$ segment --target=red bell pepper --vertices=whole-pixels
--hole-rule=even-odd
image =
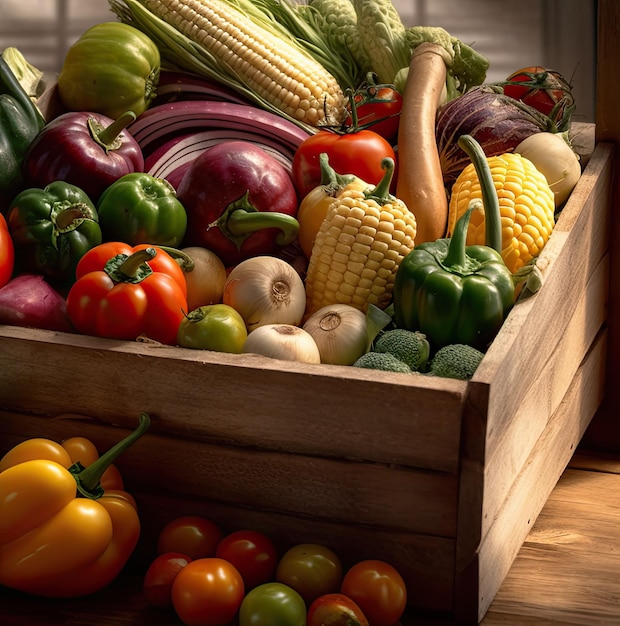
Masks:
[[[14,265],[14,246],[12,238],[9,232],[5,217],[0,213],[0,288],[8,283],[12,276]]]
[[[76,281],[67,295],[67,309],[70,320],[78,332],[102,337],[126,340],[134,340],[141,336],[169,345],[175,344],[179,325],[187,311],[187,287],[183,269],[163,248],[143,243],[134,247],[122,242],[106,242],[89,250],[80,260],[76,270]]]

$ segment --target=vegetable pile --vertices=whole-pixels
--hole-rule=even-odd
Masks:
[[[552,235],[556,219],[581,176],[581,165],[569,141],[574,104],[569,83],[557,72],[538,66],[519,69],[498,84],[485,83],[489,60],[439,27],[405,26],[389,0],[109,0],[117,20],[88,29],[69,50],[55,86],[44,94],[55,105],[39,109],[44,78],[14,47],[0,56],[0,323],[128,341],[148,341],[190,350],[205,350],[328,367],[348,367],[362,378],[380,370],[396,375],[471,378],[523,290],[541,284],[535,262]],[[266,623],[279,610],[288,624],[322,624],[339,617],[357,624],[395,624],[400,617],[407,593],[388,564],[374,562],[343,572],[337,558],[323,549],[320,560],[334,569],[334,585],[297,587],[292,581],[305,566],[300,556],[284,555],[277,566],[267,537],[250,536],[266,553],[247,553],[248,532],[218,538],[207,552],[193,553],[185,542],[178,543],[172,528],[162,532],[160,553],[145,577],[145,595],[155,606],[172,606],[184,623]],[[72,580],[72,593],[89,593],[113,580],[138,541],[139,526],[130,496],[102,484],[105,496],[93,504],[102,527],[97,548],[88,547],[97,537],[83,538],[85,549],[116,554],[100,565],[94,556],[75,564],[72,577],[55,577],[56,562],[37,549],[36,537],[18,533],[22,519],[1,512],[0,519],[16,533],[2,538],[14,563],[32,549],[46,576],[34,579],[30,570],[0,565],[1,584],[44,595],[66,595],[62,580]],[[68,493],[82,474],[93,489],[101,477],[95,470],[68,469],[70,453],[44,460],[35,454],[27,463],[0,462],[0,491],[21,473],[37,473],[41,482],[61,464]],[[226,575],[229,603],[219,590],[198,585],[216,565]],[[120,551],[106,510],[112,501],[127,521]],[[207,610],[219,613],[205,617],[204,597],[219,597]],[[57,509],[48,508],[50,523],[63,523]],[[385,581],[381,590],[367,588],[372,578]]]
[[[524,287],[541,283],[535,262],[553,232],[556,219],[582,172],[570,142],[570,125],[575,106],[570,85],[558,72],[535,65],[517,70],[500,83],[485,83],[488,59],[440,27],[405,26],[390,0],[206,0],[109,0],[117,20],[89,28],[69,49],[52,96],[57,101],[46,119],[37,105],[43,78],[15,47],[4,51],[0,63],[3,177],[0,187],[0,322],[127,340],[146,340],[188,348],[261,355],[284,360],[437,375],[431,361],[447,345],[468,346],[484,355]],[[414,367],[376,348],[382,335],[397,329],[420,334],[428,344],[428,356]]]

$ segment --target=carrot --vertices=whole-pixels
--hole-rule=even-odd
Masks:
[[[417,223],[416,245],[428,241],[432,241],[445,236],[448,216],[448,201],[443,179],[435,134],[436,113],[440,103],[447,76],[447,64],[452,62],[445,48],[437,44],[426,42],[416,47],[412,55],[404,94],[398,134],[398,157],[399,163],[396,194],[415,215]]]

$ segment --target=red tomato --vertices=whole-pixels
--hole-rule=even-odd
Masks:
[[[394,87],[386,85],[366,87],[356,93],[354,97],[357,119],[357,128],[363,129],[367,128],[379,134],[392,144],[397,136],[402,106],[402,96]],[[347,121],[354,123],[352,116]]]
[[[326,130],[321,130],[304,140],[296,150],[292,164],[292,178],[299,197],[303,198],[313,189],[321,183],[321,172],[319,158],[320,153],[328,153],[330,166],[340,175],[353,174],[369,184],[376,185],[381,181],[385,173],[381,166],[383,158],[390,157],[396,162],[395,150],[386,139],[377,133],[370,130],[364,130],[341,134]],[[394,175],[393,182],[397,179]]]
[[[555,119],[560,119],[565,108],[574,104],[571,87],[567,80],[558,72],[538,66],[522,68],[510,75],[503,84],[503,89],[505,94],[526,104],[546,115],[551,116]]]
[[[14,247],[12,238],[9,232],[7,224],[4,216],[0,213],[0,288],[8,283],[12,276],[14,265]]]
[[[161,554],[168,552],[179,552],[187,555],[194,559],[214,556],[218,545],[223,536],[221,529],[212,521],[204,517],[191,515],[178,517],[170,521],[160,532],[158,539],[157,552]]]
[[[343,571],[340,559],[337,554],[326,546],[309,543],[304,543],[293,546],[281,557],[276,570],[276,581],[289,586],[299,593],[308,604],[312,602],[321,595],[338,591],[342,578]]]
[[[217,546],[216,556],[225,559],[234,565],[242,575],[246,591],[272,579],[277,565],[277,551],[271,539],[261,532],[252,530],[238,530],[224,537]]]
[[[231,622],[235,617],[240,607],[244,597],[244,585],[241,575],[232,564],[223,559],[213,557],[193,560],[180,570],[173,581],[171,593],[172,604],[180,620],[188,626],[222,626]]]
[[[312,603],[309,608],[307,618],[307,626],[369,626],[369,622],[358,605],[353,600],[342,594],[338,593],[322,595]]]
[[[353,565],[345,574],[340,591],[357,603],[367,618],[371,626],[394,626],[402,616],[406,607],[407,597],[406,585],[399,572],[390,564],[380,560],[366,560]]]
[[[153,560],[146,572],[143,582],[143,592],[148,602],[153,606],[163,608],[172,607],[171,591],[173,582],[178,574],[192,559],[184,554],[173,552],[169,552],[158,556]]]

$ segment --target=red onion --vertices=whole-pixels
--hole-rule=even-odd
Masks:
[[[15,277],[0,289],[0,324],[28,327],[66,332],[74,332],[68,319],[65,299],[53,288],[49,285],[41,275],[29,274],[23,274]]]
[[[554,130],[552,120],[535,109],[497,91],[496,89],[483,86],[472,90],[450,101],[438,110],[436,125],[436,136],[445,185],[450,187],[464,168],[470,163],[469,157],[457,144],[459,137],[466,134],[472,136],[482,147],[487,157],[514,151],[517,145],[527,137],[538,132]]]
[[[245,105],[232,102],[216,102],[205,100],[190,100],[167,103],[149,108],[127,128],[140,146],[146,159],[155,150],[169,140],[197,132],[211,130],[219,130],[240,131],[251,134],[257,139],[276,141],[288,150],[294,150],[310,135],[297,125],[280,116],[251,105]]]
[[[222,129],[192,133],[172,139],[159,147],[148,156],[145,162],[145,171],[158,178],[165,178],[177,190],[184,173],[192,162],[207,149],[223,142],[238,140],[252,142],[273,156],[290,174],[294,150],[284,146],[275,139],[258,137],[250,131],[237,131]]]

